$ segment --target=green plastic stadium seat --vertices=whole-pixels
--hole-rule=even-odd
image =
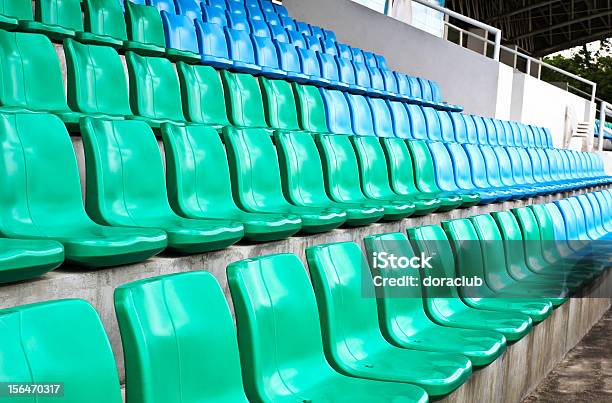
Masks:
[[[267,241],[284,239],[298,232],[301,228],[301,221],[298,216],[284,214],[247,213],[237,207],[232,197],[232,189],[226,152],[219,135],[213,128],[199,125],[189,126],[180,126],[164,124],[162,130],[166,160],[166,165],[170,203],[174,211],[187,218],[202,219],[208,218],[232,220],[242,222],[245,228],[245,239],[251,241]]]
[[[182,108],[180,85],[176,72],[172,63],[164,58],[141,56],[133,52],[126,52],[126,57],[130,86],[130,102],[131,108],[135,115],[133,119],[146,121],[153,128],[158,129],[162,123],[184,124],[185,120]]]
[[[599,274],[598,270],[591,268],[586,269],[570,265],[564,265],[560,260],[552,264],[547,262],[542,251],[543,250],[542,239],[538,222],[532,210],[527,207],[511,209],[520,228],[525,248],[524,250],[526,259],[527,266],[534,272],[551,276],[557,278],[561,278],[583,285],[589,282]]]
[[[457,288],[450,285],[443,285],[439,287],[423,287],[426,311],[433,320],[444,326],[477,329],[497,331],[505,336],[508,341],[513,342],[520,339],[529,333],[532,328],[532,320],[527,314],[504,312],[472,308],[465,304],[459,296]],[[442,228],[438,226],[426,226],[408,229],[409,238],[417,254],[424,253],[427,257],[431,257],[431,269],[427,269],[428,274],[433,278],[455,278],[455,261],[450,244]]]
[[[300,127],[304,130],[314,133],[329,133],[329,130],[327,126],[325,109],[322,97],[318,87],[293,83],[293,88],[297,105],[297,108]]]
[[[474,366],[484,366],[490,364],[505,351],[506,340],[503,335],[495,331],[464,329],[439,325],[429,318],[425,310],[421,286],[416,287],[378,287],[376,291],[380,325],[382,333],[389,342],[400,347],[429,351],[452,352],[464,355],[470,359]],[[411,258],[415,256],[407,237],[401,233],[384,234],[367,236],[364,241],[368,256],[381,253],[394,254],[394,256]],[[386,277],[398,276],[395,268],[387,270],[378,268],[373,270],[375,275],[380,273]],[[418,270],[409,269],[400,273],[422,278]]]
[[[485,281],[483,285],[475,289],[468,287],[458,287],[459,295],[468,306],[496,311],[513,312],[519,312],[530,316],[534,322],[540,322],[547,318],[552,312],[553,304],[545,298],[518,298],[514,296],[505,296],[497,293],[487,286],[482,247],[477,234],[471,222],[467,219],[457,219],[441,223],[454,250],[456,259],[456,273],[460,276],[481,278]]]
[[[20,21],[19,26],[20,30],[30,32],[41,33],[54,40],[62,40],[68,37],[74,37],[77,32],[84,32],[84,27],[80,0],[35,0],[35,21]]]
[[[268,126],[276,130],[297,131],[301,130],[298,122],[296,101],[294,95],[293,90],[289,82],[282,80],[274,80],[261,77],[259,78],[261,85],[264,104],[265,114]]]
[[[222,289],[211,273],[196,271],[147,279],[127,284],[116,289],[114,299],[126,363],[126,398],[133,403],[176,402],[197,402],[208,401],[232,403],[247,402],[242,382],[238,345],[233,320]]]
[[[432,157],[426,142],[422,140],[409,140],[408,144],[414,166],[416,182],[418,189],[424,192],[441,196],[457,196],[461,197],[462,203],[461,207],[465,208],[475,206],[480,201],[480,196],[476,193],[452,192],[453,193],[441,191],[436,182],[435,168]]]
[[[271,138],[265,129],[239,129],[228,126],[223,131],[224,142],[226,146],[229,159],[234,199],[243,210],[255,213],[274,213],[296,215],[302,219],[302,231],[309,233],[325,232],[341,226],[347,219],[346,213],[342,210],[337,208],[295,206],[290,204],[283,195],[278,157]]]
[[[244,233],[244,227],[239,223],[227,220],[203,220],[187,219],[176,215],[171,208],[167,196],[163,163],[157,141],[150,127],[139,121],[115,121],[87,118],[82,120],[81,126],[87,170],[87,187],[86,204],[89,215],[97,222],[112,226],[156,228],[164,230],[168,235],[168,247],[181,253],[199,253],[226,248],[241,239]]]
[[[93,44],[109,46],[116,48],[121,48],[127,39],[127,29],[123,11],[119,2],[115,0],[84,0],[84,2],[85,32],[76,32],[76,38],[80,41]]]
[[[29,382],[42,383],[63,383],[63,396],[46,398],[38,397],[5,397],[4,401],[27,402],[45,400],[53,400],[65,403],[122,403],[122,398],[118,374],[110,344],[101,321],[93,307],[84,300],[60,300],[15,307],[0,311],[0,355],[2,362],[0,369],[0,382],[13,383]]]
[[[368,265],[358,245],[352,242],[313,246],[306,251],[310,274],[318,305],[322,328],[325,354],[332,367],[341,373],[354,377],[399,382],[409,382],[421,387],[432,397],[445,395],[456,389],[470,377],[472,368],[471,361],[465,356],[455,353],[428,352],[397,347],[387,342],[380,331],[375,298],[364,297],[363,293],[374,295],[374,284],[364,277],[362,270],[368,270]]]
[[[534,280],[532,276],[515,277],[508,269],[506,262],[506,254],[501,233],[495,221],[492,216],[488,214],[474,216],[469,218],[481,242],[482,254],[484,269],[484,279],[488,287],[492,289],[498,295],[517,297],[528,297],[540,296],[548,300],[556,307],[562,304],[566,301],[565,294],[568,292],[562,288],[547,285]]]
[[[130,1],[125,1],[125,15],[128,39],[124,44],[124,49],[146,56],[162,56],[165,52],[165,40],[163,24],[160,14],[156,7],[142,4],[136,4]]]
[[[322,165],[315,141],[312,134],[302,131],[276,131],[274,136],[279,158],[284,194],[291,203],[298,206],[312,207],[323,206],[339,208],[347,213],[347,226],[358,226],[367,225],[382,219],[385,210],[377,205],[341,203],[333,202],[326,194]]]
[[[41,276],[46,273],[56,268],[62,264],[64,260],[64,251],[63,246],[59,243],[54,241],[38,240],[26,240],[8,239],[0,238],[0,284],[25,280]]]
[[[66,58],[68,89],[68,104],[72,110],[77,111],[85,115],[108,118],[122,118],[133,115],[129,103],[128,86],[122,62],[117,51],[110,47],[83,44],[71,39],[65,39],[64,44],[64,50]]]
[[[517,279],[524,279],[547,285],[556,289],[567,289],[571,292],[581,286],[581,282],[563,273],[538,272],[534,271],[528,266],[524,248],[518,247],[524,244],[524,240],[519,226],[514,215],[509,211],[490,213],[497,224],[503,239],[506,252],[506,265],[508,270],[513,277]]]
[[[19,20],[33,20],[33,16],[31,4],[31,0],[0,0],[0,29],[12,30],[18,26]]]
[[[296,255],[282,254],[244,260],[231,264],[227,270],[228,281],[236,315],[239,346],[243,371],[243,378],[247,395],[251,401],[350,402],[368,403],[373,402],[428,402],[425,390],[411,384],[366,380],[345,376],[333,370],[325,358],[320,321],[314,292],[310,284],[304,267]]]
[[[391,187],[389,177],[389,171],[385,154],[378,137],[374,136],[353,136],[351,138],[358,158],[362,190],[367,197],[377,200],[386,201],[407,201],[413,203],[416,208],[413,216],[419,216],[426,215],[434,212],[441,206],[441,200],[420,195],[416,193],[412,195],[403,195],[395,193]]]
[[[163,231],[138,228],[115,228],[98,225],[87,216],[83,203],[77,163],[72,143],[64,125],[56,116],[46,114],[17,113],[13,114],[0,114],[0,146],[4,151],[0,156],[0,175],[5,183],[0,188],[0,235],[11,238],[32,238],[57,240],[64,245],[67,263],[93,267],[113,266],[142,261],[162,251],[167,245],[167,237]]]
[[[48,112],[58,115],[68,126],[71,130],[78,127],[78,120],[83,115],[70,111],[66,99],[60,64],[53,46],[49,39],[43,35],[14,32],[8,32],[0,30],[0,58],[2,78],[0,96],[0,109],[5,110]]]
[[[192,65],[182,62],[177,62],[178,75],[180,83],[183,108],[186,118],[192,123],[208,125],[213,127],[219,131],[225,126],[230,125],[225,104],[225,97],[222,83],[218,72],[213,68],[209,66],[199,65]]]
[[[406,201],[398,202],[388,202],[370,199],[363,194],[360,183],[358,162],[349,136],[339,135],[327,135],[323,134],[316,137],[322,160],[327,192],[334,201],[341,203],[364,204],[382,207],[384,211],[383,219],[388,221],[399,220],[413,214],[416,208],[414,204]]]
[[[268,128],[266,121],[261,90],[257,80],[253,75],[242,73],[234,73],[224,70],[221,74],[225,92],[225,99],[230,121],[235,127],[256,128]]]
[[[428,200],[435,199],[439,200],[440,204],[437,211],[444,212],[452,210],[462,205],[462,200],[460,196],[437,193],[428,193],[420,191],[416,186],[412,159],[407,144],[403,139],[397,138],[380,138],[381,143],[387,162],[389,179],[392,190],[396,193],[404,196],[413,197],[418,200]]]

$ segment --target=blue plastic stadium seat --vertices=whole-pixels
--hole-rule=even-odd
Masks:
[[[276,14],[276,11],[273,4],[268,0],[259,0],[259,4],[261,9],[265,12],[270,12]]]
[[[368,67],[378,67],[375,55],[371,52],[363,51],[365,62]]]
[[[226,8],[226,4],[225,0],[205,0],[209,6],[219,8],[225,10]]]
[[[349,85],[341,81],[340,78],[338,67],[335,57],[324,53],[316,52],[316,56],[319,62],[321,69],[321,74],[324,79],[328,80],[330,84],[329,87],[334,89],[345,90],[349,90]]]
[[[423,114],[425,118],[427,135],[428,139],[432,141],[442,141],[442,129],[438,115],[438,112],[434,109],[430,107],[421,107]]]
[[[354,66],[351,60],[342,58],[340,57],[336,57],[335,60],[338,66],[339,78],[342,83],[347,84],[350,92],[358,94],[364,94],[367,92],[365,87],[359,86],[356,82],[355,71]]]
[[[252,21],[264,21],[265,23],[265,18],[263,13],[261,9],[258,7],[250,7],[248,3],[247,4],[247,15],[249,20]]]
[[[247,16],[246,15],[246,10],[245,6],[243,2],[227,1],[226,3],[226,7],[228,14],[239,15]]]
[[[287,30],[287,35],[289,38],[289,40],[295,47],[300,48],[307,48],[307,46],[304,37],[301,33],[294,31]]]
[[[177,13],[181,15],[184,15],[188,17],[193,20],[198,19],[202,19],[202,0],[175,0],[175,4]]]
[[[376,67],[369,67],[368,65],[367,69],[370,76],[371,87],[369,92],[371,96],[390,97],[393,97],[394,94],[390,94],[386,91],[384,79],[382,74],[380,70]]]
[[[274,45],[276,47],[279,59],[280,68],[287,73],[287,79],[300,83],[305,83],[309,81],[310,77],[307,75],[302,73],[300,58],[296,48],[292,44],[275,41]]]
[[[204,5],[203,2],[201,7],[202,11],[201,15],[204,22],[218,24],[216,25],[224,26],[228,25],[227,17],[224,10],[220,8],[211,6]]]
[[[308,49],[312,50],[316,52],[323,52],[323,49],[320,41],[318,38],[311,36],[305,36],[305,41]]]
[[[357,62],[353,61],[352,63],[355,71],[355,77],[357,86],[365,89],[366,93],[370,93],[372,89],[371,77],[367,67],[363,62]]]
[[[327,54],[334,56],[338,56],[338,50],[334,41],[329,39],[321,39],[322,45],[322,51]]]
[[[226,37],[223,31],[223,27],[220,25],[212,23],[202,22],[196,19],[195,24],[199,51],[202,63],[219,68],[229,68],[233,66],[233,62],[229,56],[229,51]]]
[[[323,31],[325,35],[325,39],[335,41],[337,41],[336,34],[332,31],[324,29],[323,30]]]
[[[251,33],[255,36],[263,37],[267,37],[269,38],[271,36],[270,31],[268,24],[264,21],[260,20],[249,20],[249,25]]]
[[[328,87],[330,84],[329,80],[322,77],[321,72],[321,67],[317,58],[316,52],[314,52],[308,49],[303,49],[297,48],[297,52],[299,57],[301,68],[301,72],[309,77],[309,81],[314,84],[324,87]]]
[[[170,12],[176,14],[177,11],[173,0],[146,0],[147,5],[156,7],[160,12],[165,11]]]
[[[364,136],[371,136],[375,135],[371,109],[369,104],[364,96],[352,94],[345,94],[348,102],[351,113],[352,132],[357,135]]]
[[[388,67],[387,62],[385,57],[381,55],[375,55],[376,61],[379,68],[384,70],[388,70]]]
[[[228,24],[229,27],[235,30],[238,30],[250,32],[250,27],[249,22],[245,14],[238,14],[226,13]]]
[[[274,12],[273,11],[271,12],[267,11],[263,11],[265,21],[271,26],[277,26],[282,28],[285,29],[285,27],[283,26],[279,16]]]
[[[409,131],[410,135],[407,137],[419,140],[428,140],[427,125],[424,114],[422,109],[419,105],[409,104],[405,104],[405,107],[408,113],[410,125]]]
[[[475,129],[477,137],[478,144],[488,144],[488,135],[486,126],[482,117],[474,115],[464,115],[465,119],[469,119],[473,122],[469,124],[470,129]]]
[[[261,68],[262,74],[272,78],[285,78],[288,73],[280,68],[277,51],[272,40],[268,37],[260,37],[251,35],[252,42],[253,42],[257,65]]]
[[[293,19],[287,16],[279,16],[280,21],[281,25],[287,29],[287,31],[297,31],[296,21]]]
[[[314,25],[310,25],[310,29],[313,37],[315,37],[321,40],[325,40],[325,35],[324,31],[321,27]]]
[[[274,9],[278,15],[285,16],[289,16],[288,10],[283,6],[279,4],[274,4]]]
[[[298,32],[306,36],[311,36],[312,33],[311,32],[309,24],[302,21],[297,21],[296,19],[295,23],[297,32]]]
[[[461,125],[457,127],[454,126],[449,111],[440,111],[438,114],[442,136],[443,141],[448,142],[454,142],[458,140],[456,139],[468,134],[465,133],[466,127]]]
[[[394,101],[387,101],[390,109],[395,137],[404,139],[408,139],[412,138],[410,128],[410,119],[404,104]]]
[[[396,76],[393,71],[378,68],[381,74],[383,79],[384,89],[388,96],[393,99],[402,101],[407,100],[399,94],[399,90],[397,81]]]
[[[395,137],[391,113],[388,105],[388,101],[378,98],[368,98],[367,100],[370,106],[372,113],[375,134],[379,137]]]
[[[340,43],[336,42],[336,46],[338,51],[338,56],[349,60],[353,60],[353,58],[350,46]]]
[[[326,113],[327,125],[331,133],[338,134],[354,134],[352,129],[351,120],[351,111],[346,97],[342,92],[335,90],[327,90],[321,89],[321,93],[324,103]]]
[[[487,143],[490,145],[499,145],[498,141],[497,132],[492,118],[483,118],[483,121],[487,135]]]
[[[194,21],[188,17],[183,15],[178,15],[162,11],[161,14],[164,27],[166,42],[166,56],[174,61],[196,62],[200,62],[200,56],[197,37],[195,30]]]
[[[363,52],[364,51],[358,48],[351,47],[350,50],[352,54],[352,59],[356,62],[362,63],[365,64],[365,57]]]
[[[254,47],[249,34],[247,31],[234,30],[226,26],[224,29],[229,51],[229,55],[233,63],[232,69],[239,72],[253,74],[257,74],[261,72],[261,67],[256,64]]]
[[[289,43],[290,41],[286,31],[283,27],[276,25],[272,25],[268,24],[268,28],[270,32],[270,36],[276,41],[285,43]]]

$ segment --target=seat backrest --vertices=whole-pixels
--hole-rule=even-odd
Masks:
[[[335,41],[329,39],[325,39],[323,40],[322,41],[322,48],[324,53],[334,56],[338,56],[338,52]]]
[[[584,235],[581,230],[581,224],[578,222],[580,217],[576,213],[572,205],[568,199],[562,199],[554,202],[564,220],[562,220],[565,224],[565,232],[568,240],[580,240],[584,239]]]
[[[364,295],[375,297],[375,288],[363,272],[369,265],[360,248],[354,241],[315,246],[306,249],[306,253],[310,275],[318,304],[325,349],[328,357],[345,362],[356,361],[360,357],[376,355],[375,347],[387,344],[382,336],[378,322],[378,313],[375,299],[364,297]]]
[[[352,63],[355,71],[356,84],[367,89],[372,88],[372,83],[370,74],[367,67],[364,63],[360,62],[353,61]]]
[[[323,28],[322,28],[318,26],[310,24],[310,30],[312,34],[312,36],[320,39],[323,40],[325,39],[325,34]]]
[[[405,107],[401,102],[393,101],[387,101],[391,115],[393,126],[393,130],[396,137],[401,138],[411,138],[410,125],[410,120],[407,111]]]
[[[423,107],[422,111],[425,118],[427,134],[427,137],[432,141],[443,141],[442,130],[437,110],[433,108],[429,107]]]
[[[421,98],[428,101],[433,101],[433,94],[431,88],[429,84],[429,80],[419,77],[418,76],[417,80],[419,84],[421,92]]]
[[[138,219],[154,216],[173,215],[167,196],[163,162],[155,135],[150,127],[144,121],[128,120],[109,120],[85,118],[80,121],[87,167],[86,174],[87,183],[86,206],[88,214],[98,222],[108,225],[137,226]]]
[[[352,133],[363,136],[375,136],[374,125],[372,118],[372,112],[368,103],[365,97],[361,95],[350,94],[346,94],[346,96],[351,113]]]
[[[509,124],[512,135],[514,141],[512,145],[517,146],[523,146],[523,141],[520,129],[518,123],[514,121],[510,121]]]
[[[390,111],[387,103],[385,100],[378,98],[372,98],[368,97],[367,100],[371,108],[374,125],[374,130],[375,134],[379,137],[394,137],[393,124]]]
[[[302,73],[312,77],[322,77],[321,70],[321,66],[317,58],[316,53],[308,49],[296,48],[299,58],[301,66],[301,71]]]
[[[318,135],[316,139],[321,156],[327,191],[332,199],[339,202],[346,202],[363,201],[364,197],[360,182],[358,161],[349,136],[327,135]]]
[[[473,144],[486,144],[486,140],[482,138],[483,133],[479,132],[477,127],[473,116],[469,115],[461,114],[456,112],[457,116],[458,115],[465,121],[467,137],[467,142]],[[484,140],[481,142],[480,140]]]
[[[36,229],[46,226],[64,226],[90,221],[85,212],[82,196],[77,161],[68,132],[60,119],[54,115],[25,113],[0,113],[0,146],[3,151],[0,155],[0,233],[5,236],[22,233],[32,233]],[[40,236],[46,235],[41,231]]]
[[[221,287],[210,272],[195,271],[146,279],[121,286],[115,290],[114,300],[126,361],[126,375],[130,380],[127,390],[127,399],[139,401],[189,401],[203,399],[227,398],[237,402],[247,402],[242,381],[238,344],[231,314]]]
[[[176,14],[176,10],[175,5],[173,0],[146,0],[147,5],[156,7],[159,11],[160,13],[163,11],[170,12]]]
[[[1,15],[19,20],[33,20],[32,6],[31,1],[27,0],[0,0],[0,13]]]
[[[138,55],[133,52],[126,52],[126,59],[129,76],[130,88],[130,103],[133,113],[147,118],[162,119],[169,119],[177,121],[184,121],[179,81],[173,65],[168,59],[142,56]]]
[[[78,32],[84,31],[84,26],[82,17],[81,2],[78,0],[39,0],[35,2],[35,12],[36,20],[45,24],[58,26]]]
[[[450,117],[454,133],[455,141],[461,144],[474,144],[476,143],[469,140],[474,138],[473,133],[471,137],[468,137],[468,129],[464,115],[458,112],[449,112]]]
[[[383,77],[380,71],[377,67],[367,67],[368,72],[370,76],[371,88],[381,91],[385,91],[385,86]]]
[[[285,29],[285,28],[282,24],[279,16],[273,11],[271,11],[263,10],[264,18],[269,25],[272,26],[277,26],[282,28]]]
[[[41,383],[62,381],[64,394],[58,399],[67,403],[89,401],[93,403],[122,403],[122,397],[116,365],[108,338],[101,321],[94,308],[84,300],[58,300],[10,308],[0,311],[0,353],[3,363],[0,369],[0,379],[8,383],[28,382]],[[23,401],[31,400],[36,398],[17,398]]]
[[[433,159],[437,185],[442,191],[456,191],[459,190],[455,181],[453,172],[460,167],[454,167],[453,163],[448,151],[442,142],[431,142],[427,144]]]
[[[521,176],[514,175],[513,170],[513,166],[505,147],[491,147],[497,160],[499,168],[501,182],[506,186],[513,186],[517,183],[514,179]],[[485,150],[486,146],[481,149]]]
[[[320,52],[316,52],[316,56],[320,65],[321,69],[321,76],[331,82],[336,82],[340,81],[338,66],[334,57],[330,55]]]
[[[445,145],[451,157],[454,169],[453,171],[456,185],[461,189],[466,190],[473,190],[475,186],[472,180],[472,168],[467,155],[463,147],[457,143],[446,143]]]
[[[246,14],[239,14],[227,11],[226,14],[228,23],[228,27],[235,30],[244,31],[250,34],[250,26]]]
[[[514,131],[513,133],[512,127],[509,121],[502,120],[501,123],[503,129],[505,134],[506,141],[506,145],[511,146],[515,146],[516,144],[514,136]]]
[[[259,66],[276,70],[279,70],[280,67],[278,55],[276,48],[272,39],[266,36],[257,36],[251,35],[251,39],[253,43],[256,58],[256,62]]]
[[[350,46],[347,45],[342,43],[337,42],[336,45],[338,52],[339,57],[349,60],[353,60],[353,58]]]
[[[225,105],[225,97],[222,83],[218,72],[213,68],[209,66],[197,65],[193,65],[182,62],[177,62],[177,69],[181,90],[182,104],[185,116],[190,122],[220,127],[228,125],[229,122]]]
[[[382,74],[384,85],[384,90],[391,94],[397,94],[398,92],[398,86],[396,76],[393,71],[387,70],[380,68],[379,69],[380,73]]]
[[[377,64],[375,56],[372,52],[365,51],[363,52],[365,64],[369,67],[378,67]]]
[[[233,73],[223,69],[221,76],[225,92],[225,100],[230,121],[233,125],[242,127],[263,128],[267,127],[261,90],[256,78],[250,74],[238,73]]]
[[[528,184],[534,184],[536,181],[534,175],[534,168],[530,157],[528,152],[526,148],[521,147],[516,149],[519,155],[522,164],[523,172],[525,179]]]
[[[269,38],[271,37],[271,33],[268,25],[265,21],[261,20],[249,20],[249,22],[250,30],[253,36],[260,37],[265,37]]]
[[[320,91],[317,87],[308,85],[302,85],[295,83],[292,84],[297,105],[297,110],[300,127],[304,130],[316,133],[325,133],[329,132],[326,121],[326,114],[324,101]]]
[[[14,32],[0,31],[0,81],[1,85],[0,96],[0,105],[6,107],[17,107],[37,111],[64,111],[68,110],[64,89],[60,64],[51,41],[45,35]]]
[[[352,62],[348,59],[340,57],[334,57],[338,67],[338,73],[339,81],[346,84],[350,86],[356,86],[356,79],[354,66]]]
[[[474,123],[478,141],[479,144],[489,144],[488,140],[488,136],[487,129],[485,125],[484,119],[480,116],[472,115],[471,118],[472,119]],[[467,120],[467,115],[466,118]]]
[[[277,40],[274,44],[277,50],[279,61],[279,65],[282,70],[293,73],[301,73],[301,67],[299,55],[296,48],[291,44],[282,42]]]
[[[331,375],[332,371],[325,358],[322,340],[322,334],[315,295],[305,269],[296,255],[282,254],[248,259],[233,263],[227,267],[228,281],[236,314],[241,361],[243,368],[251,368],[244,373],[245,386],[252,400],[273,401],[279,398],[298,394],[300,390],[315,388],[321,378],[325,378]],[[282,378],[282,382],[275,381]]]
[[[228,25],[227,17],[223,9],[217,7],[205,5],[202,1],[202,18],[204,22],[217,24],[222,27]]]
[[[492,145],[499,145],[497,133],[494,123],[494,119],[490,118],[483,118],[482,117],[484,126],[486,133],[487,140],[487,144]]]
[[[68,89],[68,104],[72,110],[90,114],[128,115],[132,115],[129,103],[128,87],[122,62],[117,51],[110,47],[83,44],[67,38],[64,42],[64,50],[66,58]]]
[[[223,129],[224,144],[226,145],[232,180],[232,186],[235,200],[239,207],[247,211],[260,211],[262,207],[279,209],[287,205],[282,190],[282,184],[278,157],[271,137],[264,129],[244,129],[228,126]],[[265,172],[265,175],[256,175],[257,172]]]
[[[266,21],[261,21],[267,25],[270,33],[270,37],[276,41],[286,43],[290,43],[289,38],[287,34],[287,32],[283,27],[274,25],[269,25]]]
[[[535,148],[529,148],[525,150],[529,158],[531,165],[534,182],[545,182],[547,181],[544,177],[542,169],[543,169],[543,165],[541,161],[540,157]]]
[[[298,122],[296,100],[290,83],[283,80],[274,80],[261,77],[259,79],[261,86],[263,97],[265,114],[268,125],[272,128],[280,130],[300,130]]]
[[[84,0],[84,14],[85,20],[84,27],[86,31],[96,34],[109,36],[115,39],[122,40],[127,40],[127,35],[126,24],[122,8],[119,2],[112,0]]]
[[[390,185],[394,192],[403,195],[413,195],[419,193],[415,183],[414,170],[411,156],[405,141],[398,138],[383,138],[381,141],[387,162]]]
[[[523,161],[518,151],[520,149],[517,147],[505,147],[505,150],[510,158],[510,162],[512,166],[512,172],[514,180],[517,184],[522,185],[528,183],[527,176],[524,165],[523,166]]]
[[[319,39],[315,37],[306,35],[304,39],[307,47],[309,49],[316,52],[322,52],[322,47],[321,43]]]
[[[202,15],[201,6],[205,3],[201,0],[175,0],[175,3],[177,14],[184,15],[193,20],[198,19],[202,19]]]
[[[398,72],[394,72],[398,86],[398,93],[403,96],[407,97],[411,97],[410,84],[408,78],[405,74]]]
[[[503,146],[508,144],[504,127],[501,121],[497,119],[493,119],[492,121],[495,128],[495,130],[497,137],[497,145],[499,145]]]
[[[286,197],[293,203],[301,206],[308,205],[317,206],[328,205],[330,201],[326,194],[321,157],[320,156],[313,135],[305,132],[276,131],[274,135],[281,171],[283,190]]]
[[[355,47],[352,47],[351,50],[352,55],[352,59],[356,62],[363,63],[365,66],[365,57],[363,52],[364,51],[360,49]]]
[[[303,49],[307,48],[305,40],[303,34],[300,33],[295,31],[291,31],[287,30],[287,34],[289,38],[290,42],[294,47]]]
[[[423,110],[420,106],[412,104],[404,104],[408,113],[410,124],[410,138],[421,140],[428,140],[427,125],[423,111]]]
[[[437,114],[439,120],[441,131],[442,141],[449,142],[455,142],[455,130],[453,126],[453,122],[448,111],[438,111]]]
[[[509,272],[521,279],[524,275],[520,273],[530,273],[528,268],[524,246],[524,241],[521,229],[514,215],[510,211],[492,212],[491,214],[497,225],[502,236],[505,253],[506,265]]]
[[[385,198],[393,195],[389,181],[389,172],[385,155],[379,139],[375,137],[352,136],[351,140],[353,143],[359,164],[359,172],[361,180],[361,188],[366,196],[372,198]]]
[[[487,177],[487,167],[482,153],[478,145],[472,144],[464,144],[462,146],[468,158],[471,169],[471,179],[476,188],[487,189],[491,187]],[[450,150],[452,144],[448,144]]]
[[[166,42],[166,47],[194,53],[199,53],[198,43],[195,28],[194,21],[188,17],[183,15],[178,15],[164,11],[162,11],[161,14],[164,27]]]
[[[533,150],[537,155],[539,159],[534,161],[534,165],[539,161],[541,169],[541,175],[545,182],[549,182],[554,180],[552,176],[550,163],[547,155],[544,149],[537,148]]]
[[[487,179],[490,184],[495,187],[507,186],[501,177],[502,174],[500,164],[496,154],[492,147],[487,145],[481,145],[478,147],[481,152],[485,161],[486,171],[487,175]]]
[[[163,25],[160,14],[156,8],[144,5],[135,4],[130,1],[125,1],[125,14],[128,36],[130,40],[145,44],[154,45],[165,49],[165,37]]]
[[[288,16],[284,15],[279,15],[279,18],[282,26],[284,26],[287,30],[288,31],[297,31],[296,21]]]
[[[199,125],[182,126],[170,124],[164,124],[161,129],[166,161],[167,191],[172,209],[181,215],[189,217],[200,217],[209,211],[233,213],[237,208],[232,197],[232,190],[229,167],[226,152],[218,132],[212,128]]]
[[[227,27],[224,27],[225,34],[227,41],[230,57],[235,61],[243,63],[255,64],[255,51],[248,31],[238,30]]]
[[[425,141],[421,140],[413,140],[408,142],[409,148],[411,154],[415,175],[415,183],[420,191],[429,193],[436,192],[440,190],[436,182],[436,169],[435,171],[432,155]]]
[[[335,90],[330,90],[320,89],[323,100],[327,122],[327,126],[331,133],[340,134],[353,134],[353,130],[351,124],[351,111],[346,97],[342,92]]]

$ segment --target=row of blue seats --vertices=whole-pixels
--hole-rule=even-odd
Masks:
[[[197,15],[205,7],[216,8],[238,14],[250,14],[255,16],[262,15],[275,15],[289,18],[289,14],[286,8],[280,4],[275,4],[268,0],[172,0],[125,0],[138,4],[144,4],[154,6],[161,11],[166,11],[190,16]],[[119,0],[123,4],[124,0]]]
[[[464,114],[457,112],[440,111],[430,107],[373,98],[330,90],[320,89],[326,111],[327,125],[330,132],[337,134],[374,135],[381,137],[396,137],[400,138],[478,144],[548,148],[553,148],[552,137],[548,129],[513,121],[508,121]]]

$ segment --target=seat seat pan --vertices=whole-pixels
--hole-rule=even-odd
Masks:
[[[263,66],[262,67],[262,74],[268,77],[276,79],[283,79],[287,77],[287,72],[283,70],[280,69]]]
[[[74,30],[68,29],[60,26],[41,23],[42,22],[27,20],[19,21],[19,27],[23,30],[27,32],[32,32],[45,34],[45,35],[54,40],[62,40],[66,38],[74,37],[76,33]]]
[[[237,61],[233,61],[233,64],[231,68],[236,71],[242,73],[257,74],[261,73],[262,69],[261,67],[255,64],[248,63]]]
[[[480,309],[492,310],[493,311],[518,312],[530,316],[533,322],[540,322],[542,321],[552,314],[553,306],[550,302],[537,299],[505,298],[501,297],[494,298],[482,298],[469,304]]]
[[[116,49],[123,47],[123,40],[106,35],[95,34],[88,32],[77,32],[75,36],[78,41],[85,43],[103,46],[108,46],[112,47]]]
[[[64,249],[62,245],[56,241],[40,240],[24,240],[6,239],[2,238],[0,241],[0,283],[15,282],[38,277],[62,264],[64,260]]]
[[[129,40],[124,42],[123,47],[126,51],[133,51],[139,55],[148,56],[162,56],[165,52],[165,48],[163,47],[152,44],[148,44]]]
[[[346,222],[347,216],[342,210],[333,208],[322,208],[295,206],[287,206],[285,213],[292,214],[299,216],[302,221],[302,231],[308,233],[315,233],[326,232],[339,227]]]
[[[172,48],[167,48],[165,52],[166,56],[170,59],[174,61],[183,61],[189,63],[199,63],[201,60],[201,55],[198,53],[183,50]]]
[[[159,129],[163,123],[168,123],[178,125],[185,125],[189,122],[182,121],[178,121],[167,119],[158,119],[141,116],[128,116],[127,119],[130,120],[139,120],[144,121],[150,126],[155,129]]]
[[[284,239],[296,233],[301,229],[302,225],[301,219],[295,215],[267,214],[250,213],[232,209],[233,211],[223,212],[225,211],[218,211],[198,217],[190,217],[202,219],[206,218],[215,219],[235,220],[241,222],[244,227],[244,239],[249,241],[260,242],[274,241]]]
[[[19,23],[17,19],[4,15],[0,15],[0,29],[11,30],[18,26]]]
[[[202,54],[201,57],[201,62],[206,65],[209,65],[216,68],[221,68],[226,69],[234,67],[234,62],[227,58],[219,57],[210,55],[206,55]]]

